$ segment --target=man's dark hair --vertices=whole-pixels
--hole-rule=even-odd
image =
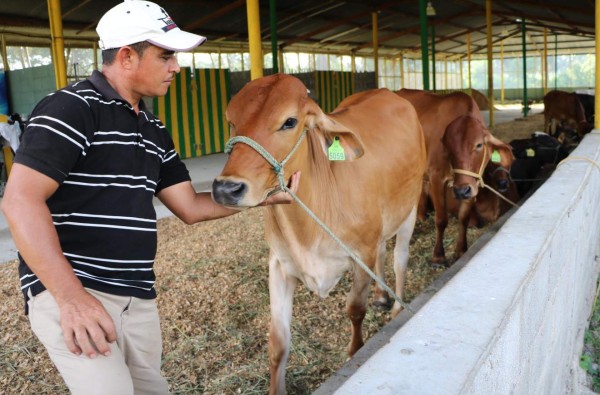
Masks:
[[[114,61],[117,53],[120,48],[115,48],[102,51],[102,65],[111,65]],[[141,57],[146,48],[152,45],[148,41],[143,41],[132,44],[127,45],[135,51]]]

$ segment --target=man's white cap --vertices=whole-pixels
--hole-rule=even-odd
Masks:
[[[100,39],[99,44],[101,50],[117,48],[139,42],[146,41],[159,47],[177,52],[188,51],[207,41],[205,37],[180,30],[163,8],[153,2],[137,0],[126,0],[105,13],[100,20],[96,29]]]

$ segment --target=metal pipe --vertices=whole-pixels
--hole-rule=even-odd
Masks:
[[[547,55],[548,57],[547,42],[547,33],[548,29],[544,27],[544,37],[543,58],[542,66],[543,68],[542,73],[543,88],[544,94],[548,93],[548,62]]]
[[[527,117],[529,109],[528,104],[527,88],[526,61],[526,57],[527,53],[526,48],[526,23],[524,17],[521,22],[522,37],[523,67],[523,107],[524,105],[523,111],[524,117]]]
[[[97,41],[94,41],[93,46],[93,64],[94,70],[98,70],[98,45]]]
[[[490,128],[494,126],[494,108],[493,75],[492,35],[491,6],[491,0],[486,0],[486,26],[487,44],[488,76],[488,90],[489,112],[489,124]]]
[[[429,66],[428,43],[428,31],[427,26],[426,3],[427,0],[419,0],[420,29],[421,35],[421,48],[422,56],[421,54],[422,64],[422,72],[423,90],[429,90]]]
[[[48,10],[52,43],[52,51],[54,65],[57,89],[61,89],[67,85],[67,81],[66,64],[64,54],[64,40],[62,22],[60,0],[48,0]]]
[[[500,101],[503,105],[505,101],[504,80],[504,43],[503,45],[504,40],[502,40],[500,44],[500,55],[501,63],[500,61],[501,68],[501,72],[500,74],[501,78],[501,82]]]
[[[471,44],[470,33],[467,33],[467,61],[468,81],[468,89],[471,90],[472,88],[471,67]]]
[[[375,10],[372,14],[372,27],[373,49],[374,64],[375,82],[375,88],[379,88],[379,72],[378,43],[378,14]]]
[[[558,46],[558,36],[559,35],[555,34],[555,45],[554,68],[554,89],[557,90],[557,85],[558,75],[557,64],[558,52],[557,54]]]
[[[277,25],[276,0],[270,0],[270,22],[271,44],[271,48],[273,67],[272,67],[274,75],[279,72],[278,57],[278,48]]]
[[[436,92],[436,61],[435,40],[435,26],[433,21],[431,25],[432,35],[431,45],[432,49],[432,75],[433,87],[433,91]]]
[[[1,55],[3,60],[4,70],[5,72],[10,70],[9,64],[7,56],[6,43],[5,36],[3,33],[1,36]]]
[[[600,101],[598,98],[598,93],[600,93],[600,78],[595,78],[595,114],[600,114]],[[600,0],[595,0],[595,31],[598,32],[600,31]],[[600,60],[597,54],[595,60],[595,75],[600,77]],[[597,34],[595,37],[595,53],[598,54],[600,53],[600,40]],[[594,128],[599,130],[600,124],[599,117],[594,117]]]
[[[259,0],[247,0],[247,16],[248,26],[249,48],[251,68],[251,80],[263,77],[263,60],[260,29],[260,17]]]

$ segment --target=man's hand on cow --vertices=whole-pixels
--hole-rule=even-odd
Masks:
[[[280,191],[270,196],[258,205],[263,206],[277,204],[289,204],[293,202],[293,199],[289,192],[284,192]],[[288,187],[294,195],[297,192],[301,174],[301,171],[296,172],[291,175]]]

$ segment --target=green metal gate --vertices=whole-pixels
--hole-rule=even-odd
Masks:
[[[182,158],[190,158],[224,151],[225,144],[229,137],[229,129],[225,117],[225,112],[229,98],[229,69],[196,69],[192,77],[190,68],[181,68],[181,72],[177,74],[166,95],[162,97],[154,99],[154,109],[155,113],[168,129],[173,139],[176,149]]]
[[[333,111],[338,104],[345,98],[349,96],[353,93],[352,80],[352,72],[322,71],[315,71],[315,76],[316,94],[321,108],[325,113]]]

